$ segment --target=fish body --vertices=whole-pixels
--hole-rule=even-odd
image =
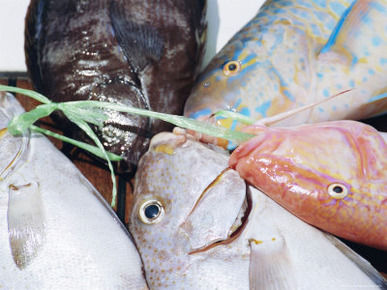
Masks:
[[[228,110],[237,112],[256,120],[271,116],[322,100],[328,97],[347,90],[351,91],[277,124],[286,126],[342,119],[360,119],[384,113],[387,109],[386,82],[387,63],[385,56],[387,41],[385,30],[387,18],[387,1],[282,1],[265,1],[256,16],[233,37],[213,59],[199,77],[185,106],[185,115],[192,118],[207,119],[220,110]],[[236,120],[214,118],[217,122],[226,127],[237,128],[241,126]]]
[[[205,35],[205,0],[191,1],[157,1],[147,2],[136,0],[126,1],[118,0],[79,1],[31,0],[26,19],[25,42],[26,62],[29,74],[35,89],[56,102],[79,100],[94,100],[107,101],[140,108],[176,114],[181,114],[200,63]],[[170,129],[168,124],[142,117],[109,111],[109,118],[102,127],[97,129],[106,149],[124,157],[131,166],[137,164],[139,156],[145,151],[151,135],[160,130]],[[74,127],[66,130],[71,131],[76,137],[84,139],[85,136],[73,132]],[[63,116],[59,115],[59,123],[64,123]],[[67,123],[62,127],[70,127]]]
[[[9,289],[108,289],[112,288],[139,289],[148,289],[143,276],[141,261],[129,234],[104,199],[71,162],[44,137],[38,134],[31,136],[13,137],[5,129],[10,119],[23,112],[22,107],[11,94],[0,94],[0,101],[0,154],[1,158],[0,165],[0,288]]]
[[[228,167],[229,156],[216,147],[205,145],[186,135],[175,135],[171,133],[160,133],[152,139],[148,152],[141,158],[136,176],[132,209],[129,223],[129,227],[143,261],[146,278],[150,289],[337,289],[359,285],[372,288],[385,282],[369,263],[331,236],[301,221],[256,189],[247,186],[243,179],[233,170]]]
[[[254,132],[257,136],[242,144],[231,154],[230,166],[238,171],[242,177],[265,193],[285,208],[303,220],[324,230],[343,238],[370,246],[387,250],[387,138],[370,126],[356,121],[332,121],[324,123],[304,125],[289,128],[285,127],[270,128],[259,125],[247,129],[250,133]]]

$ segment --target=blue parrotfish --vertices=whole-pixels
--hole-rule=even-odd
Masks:
[[[292,1],[278,0],[265,2],[255,17],[233,37],[213,59],[199,77],[185,106],[185,116],[198,119],[212,119],[213,114],[222,110],[230,110],[257,120],[317,102],[346,90],[350,91],[276,124],[286,126],[342,119],[352,119],[356,120],[382,114],[387,111],[387,0],[371,1],[312,1],[298,0]],[[215,121],[226,127],[239,128],[240,124],[230,118],[216,117]]]

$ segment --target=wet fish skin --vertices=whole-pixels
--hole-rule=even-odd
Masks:
[[[230,166],[239,172],[242,177],[265,193],[285,208],[306,222],[338,236],[352,241],[385,250],[387,249],[387,230],[385,226],[387,222],[387,163],[386,159],[387,149],[386,135],[365,124],[354,121],[333,121],[324,123],[304,125],[294,127],[270,128],[260,125],[249,127],[245,129],[257,136],[242,144],[232,153],[230,160]],[[336,185],[338,192],[333,191]]]
[[[294,125],[342,119],[360,119],[385,112],[387,108],[386,90],[384,77],[387,66],[384,60],[384,53],[387,42],[384,31],[385,13],[387,6],[386,1],[307,1],[267,1],[255,17],[232,38],[214,58],[200,76],[185,106],[185,115],[194,118],[206,119],[221,109],[235,111],[255,119],[272,116],[325,98],[348,89],[353,90],[339,98],[325,103],[276,125]],[[224,126],[234,128],[242,125],[234,120],[214,119]],[[227,65],[234,65],[235,72],[227,70]]]
[[[376,287],[386,282],[371,265],[336,239],[305,223],[291,214],[261,192],[251,187],[247,188],[243,180],[232,170],[228,168],[228,155],[216,148],[205,145],[186,135],[175,135],[171,133],[160,133],[153,138],[148,152],[141,158],[136,176],[133,204],[130,218],[129,227],[143,261],[148,285],[152,289],[330,289],[346,288],[356,285]],[[242,219],[243,214],[247,215],[247,223],[235,222]],[[233,236],[230,231],[237,231]],[[247,201],[250,196],[251,202]]]
[[[157,1],[147,2],[135,0],[128,1],[118,0],[78,1],[32,0],[26,18],[25,41],[26,62],[29,74],[35,89],[57,102],[89,99],[114,102],[135,107],[176,114],[181,114],[201,60],[205,26],[205,0],[191,1]],[[113,112],[109,112],[109,119],[103,127],[97,130],[107,150],[125,157],[129,167],[135,166],[140,156],[146,149],[151,135],[160,130],[170,129],[170,125],[142,117]],[[80,139],[85,139],[84,135],[66,123],[63,127]],[[61,125],[64,121],[62,115],[58,114],[56,118]]]
[[[4,130],[0,138],[0,256],[0,287],[7,289],[71,289],[104,288],[147,289],[142,270],[141,260],[129,234],[105,200],[71,162],[44,137],[38,134],[22,137],[14,137]],[[0,93],[0,125],[3,129],[13,117],[24,110],[12,95]]]

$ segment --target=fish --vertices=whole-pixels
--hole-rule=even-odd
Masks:
[[[292,127],[281,127],[271,128],[261,125],[254,125],[244,128],[246,132],[257,134],[256,136],[238,146],[231,155],[229,165],[234,169],[247,181],[262,191],[282,206],[301,219],[319,228],[345,239],[383,250],[387,250],[387,169],[387,133],[380,132],[368,125],[360,122],[348,120],[341,120],[315,124],[308,124]]]
[[[25,111],[13,95],[1,92],[0,97],[0,266],[1,270],[0,281],[0,288],[9,289],[74,289],[98,289],[122,288],[129,289],[148,289],[142,270],[142,262],[131,237],[127,230],[104,199],[68,158],[56,148],[46,137],[36,133],[15,137],[10,134],[6,128],[10,120]]]
[[[237,172],[229,167],[229,154],[219,147],[199,142],[191,135],[162,132],[153,137],[149,149],[141,158],[135,178],[132,207],[129,222],[129,229],[134,239],[143,262],[146,279],[150,289],[333,289],[353,287],[360,285],[364,287],[386,287],[386,281],[369,263],[331,235],[323,232],[292,215],[260,191],[246,183]]]
[[[315,1],[297,0],[293,1],[279,0],[265,2],[256,16],[229,40],[198,77],[185,106],[184,115],[191,118],[211,121],[236,130],[245,126],[236,120],[212,116],[219,111],[227,110],[239,113],[256,120],[269,117],[326,99],[341,92],[351,90],[349,92],[277,124],[274,126],[291,126],[308,123],[316,123],[334,120],[348,119],[357,120],[387,113],[386,83],[387,61],[384,53],[387,47],[386,29],[387,25],[386,20],[387,2],[383,0],[371,1]]]
[[[76,0],[56,1],[52,0],[32,0],[27,11],[25,30],[25,46],[26,64],[34,89],[55,102],[82,100],[91,100],[106,101],[134,107],[182,115],[184,104],[188,96],[201,61],[205,39],[206,24],[205,20],[206,0],[176,2],[172,0],[147,2],[136,0],[127,1],[119,0],[80,1]],[[143,117],[108,111],[109,117],[102,127],[95,128],[107,151],[123,156],[126,162],[121,162],[119,169],[123,171],[134,171],[139,158],[146,150],[151,136],[158,131],[171,129],[169,124]],[[81,140],[88,140],[82,132],[64,118],[63,114],[57,113],[54,118],[67,134]]]

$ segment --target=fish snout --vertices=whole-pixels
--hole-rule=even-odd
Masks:
[[[107,150],[123,157],[124,161],[120,163],[119,170],[123,172],[134,171],[141,156],[144,154],[148,147],[151,135],[150,128],[150,119],[146,117],[124,113],[112,110],[104,109],[108,118],[104,123],[102,127],[98,129],[103,145]],[[131,82],[124,80],[117,80],[104,83],[96,86],[93,90],[91,98],[100,101],[115,103],[121,105],[144,109],[149,109],[149,105],[146,97],[138,86]]]

